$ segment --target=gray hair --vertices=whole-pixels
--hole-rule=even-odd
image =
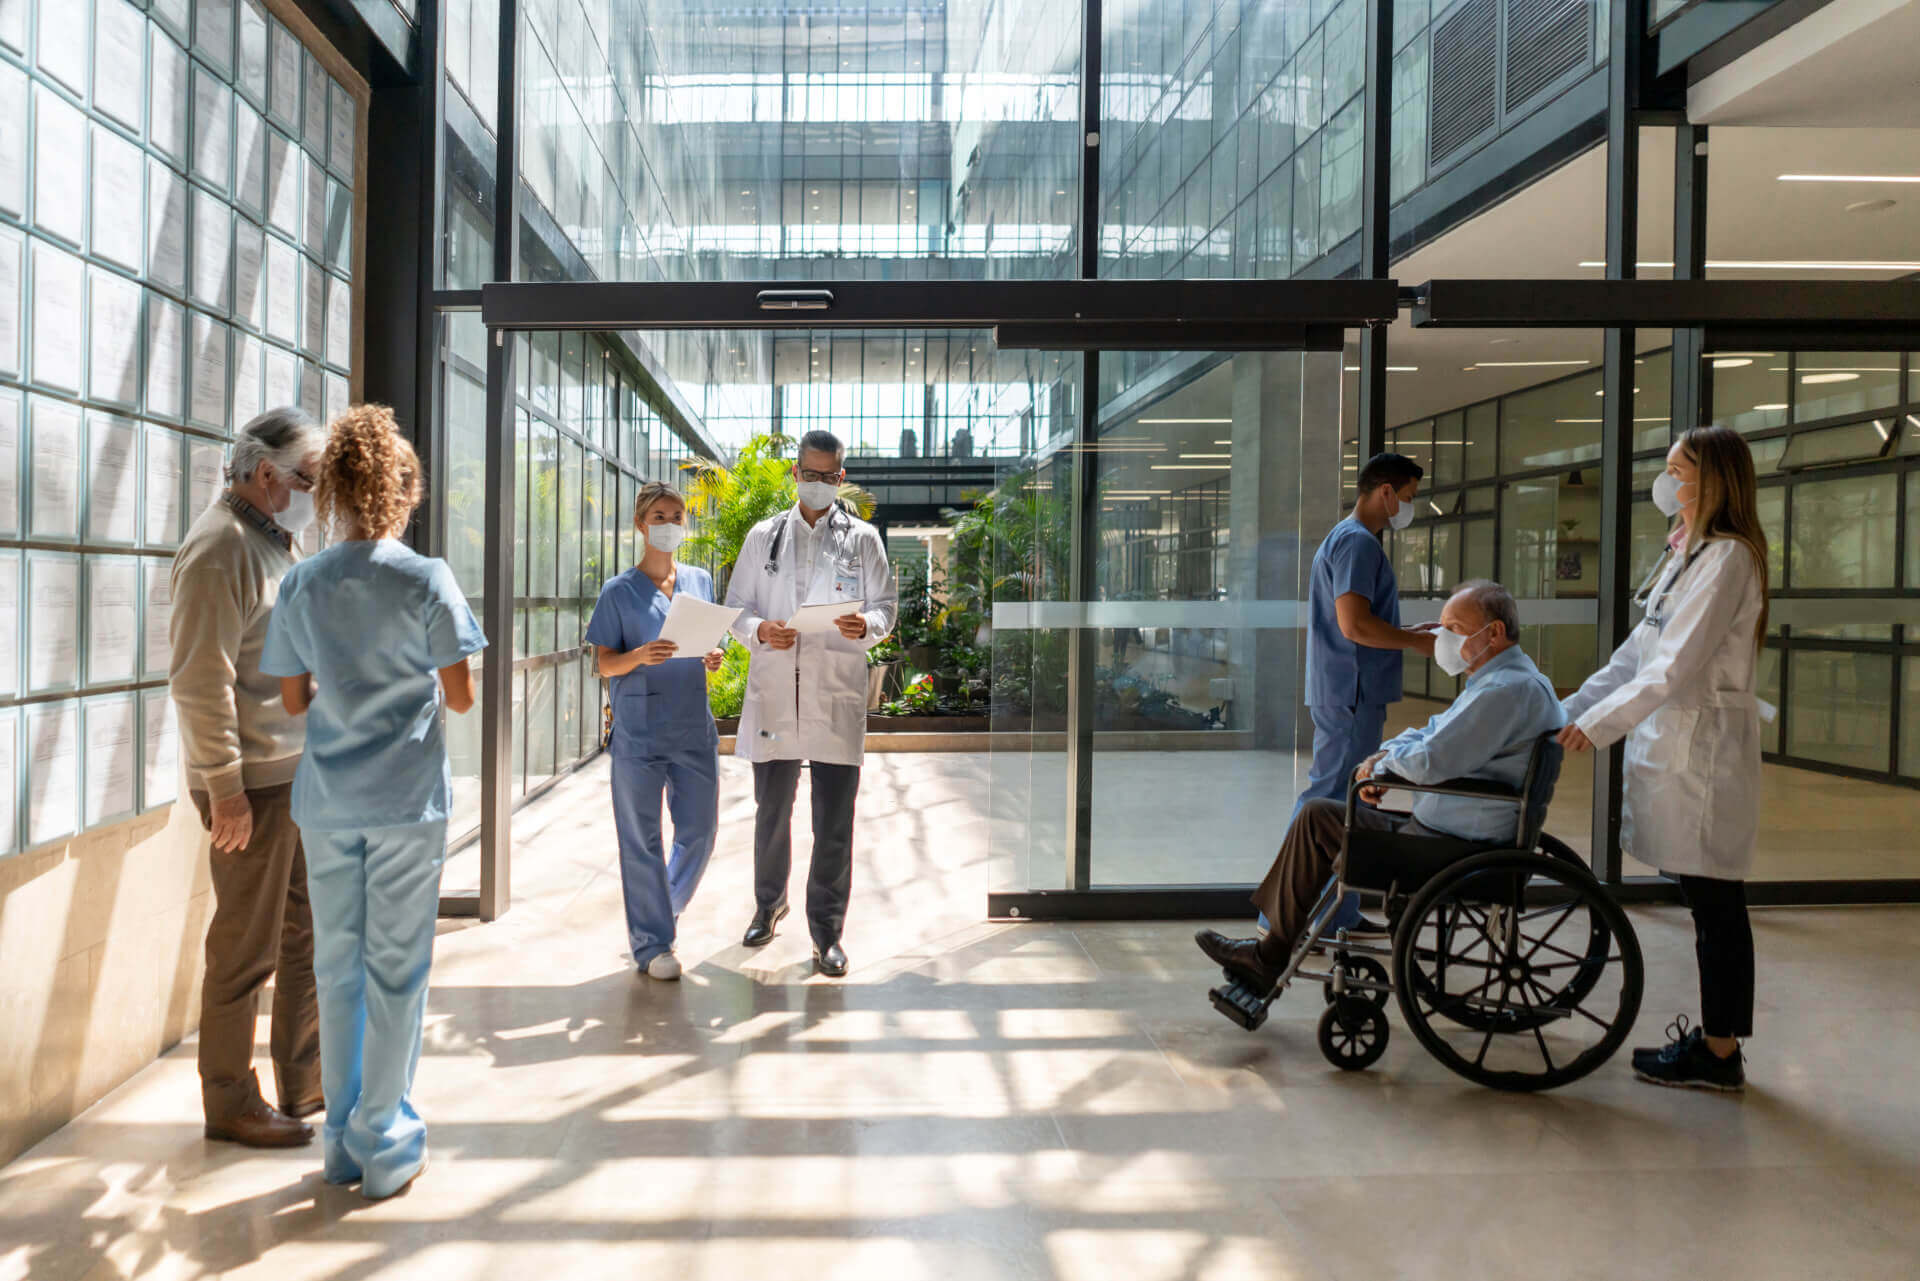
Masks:
[[[266,411],[247,422],[236,435],[226,470],[229,483],[249,483],[262,462],[270,463],[283,472],[292,472],[303,457],[325,448],[326,433],[304,410],[296,406],[283,406]]]
[[[800,439],[796,453],[796,461],[807,452],[830,454],[835,458],[837,465],[845,460],[845,445],[833,432],[821,429],[807,431]]]
[[[1452,594],[1455,599],[1462,598],[1480,612],[1484,625],[1497,621],[1504,625],[1505,641],[1515,644],[1519,638],[1519,618],[1516,602],[1508,590],[1497,582],[1487,579],[1473,579],[1460,584]]]

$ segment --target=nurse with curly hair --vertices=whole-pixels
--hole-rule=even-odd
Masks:
[[[334,421],[316,482],[316,510],[333,545],[287,572],[270,625],[260,668],[279,679],[287,711],[308,716],[307,750],[294,779],[291,810],[305,837],[314,928],[325,1118],[322,1128],[325,1178],[335,1184],[360,1183],[364,1197],[381,1200],[406,1188],[426,1165],[426,1128],[409,1100],[421,1042],[451,792],[443,709],[466,712],[474,703],[468,658],[487,644],[446,562],[417,554],[399,540],[423,494],[420,462],[385,406],[362,405]]]

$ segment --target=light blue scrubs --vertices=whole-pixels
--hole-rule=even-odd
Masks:
[[[322,1132],[325,1178],[340,1185],[361,1179],[364,1195],[376,1199],[396,1193],[425,1166],[425,1126],[409,1101],[421,1040],[451,793],[438,669],[460,663],[487,643],[446,563],[419,555],[395,540],[340,543],[293,567],[282,583],[261,659],[261,671],[274,676],[312,675],[318,691],[308,715],[307,747],[293,783],[292,810],[306,849],[315,942],[325,1116]]]
[[[613,800],[630,949],[640,968],[674,946],[677,920],[700,884],[714,848],[718,808],[718,735],[708,700],[703,655],[677,657],[612,679],[613,728],[610,746]],[[604,584],[587,632],[587,642],[622,654],[657,640],[672,601],[635,567]],[[712,602],[712,576],[697,567],[676,566],[675,592]],[[663,790],[674,828],[671,854],[664,849],[661,813]]]
[[[1368,647],[1349,641],[1339,629],[1336,602],[1343,595],[1357,593],[1366,598],[1374,616],[1392,625],[1399,625],[1397,579],[1378,537],[1351,515],[1336,524],[1313,558],[1309,588],[1306,681],[1308,710],[1314,727],[1313,754],[1306,786],[1295,803],[1294,817],[1307,800],[1319,798],[1344,801],[1354,768],[1380,748],[1388,704],[1402,698],[1402,652]],[[1347,895],[1331,923],[1336,927],[1353,924],[1360,917],[1357,895]]]

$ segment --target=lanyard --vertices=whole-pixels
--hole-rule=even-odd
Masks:
[[[767,574],[773,575],[778,574],[782,543],[787,537],[796,514],[789,509],[776,533],[764,567]],[[828,523],[830,529],[834,517],[841,514],[838,504],[828,510],[824,518]]]

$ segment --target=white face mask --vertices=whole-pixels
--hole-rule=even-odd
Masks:
[[[838,485],[828,482],[801,482],[798,486],[798,499],[801,505],[811,511],[826,511],[838,498]]]
[[[646,525],[646,539],[649,546],[658,551],[671,555],[681,546],[688,534],[684,525],[668,523]]]
[[[273,517],[275,523],[291,534],[300,535],[312,525],[316,516],[315,504],[311,493],[299,490],[291,490],[288,506]]]
[[[1399,509],[1389,519],[1389,525],[1396,530],[1403,530],[1409,527],[1413,521],[1415,512],[1413,500],[1399,499]]]
[[[1471,635],[1463,635],[1447,630],[1437,632],[1435,638],[1435,660],[1445,673],[1451,676],[1458,676],[1466,672],[1470,665],[1464,653],[1466,643],[1488,629],[1484,627]]]
[[[1666,516],[1671,517],[1678,515],[1683,509],[1685,504],[1681,497],[1680,490],[1692,482],[1683,482],[1671,472],[1664,472],[1657,477],[1652,486],[1652,500],[1657,509]]]

